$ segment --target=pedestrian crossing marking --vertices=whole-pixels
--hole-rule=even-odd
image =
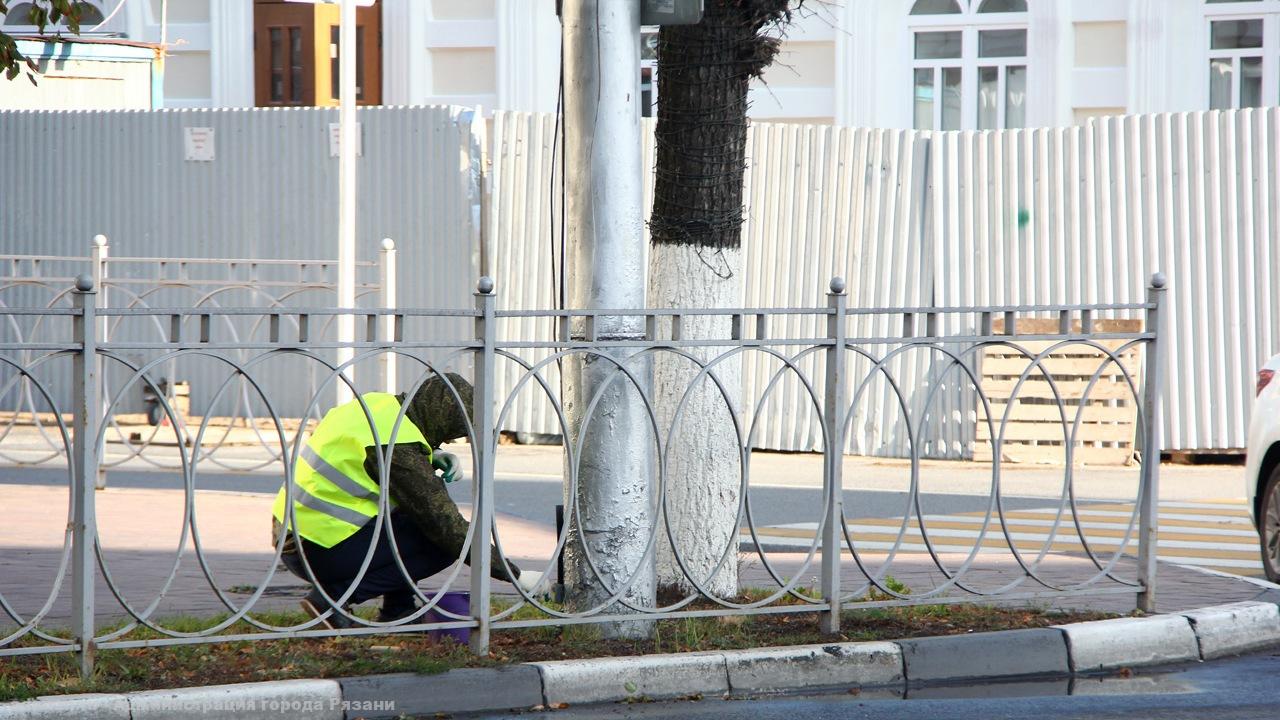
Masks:
[[[1160,561],[1197,566],[1238,575],[1262,576],[1257,535],[1243,501],[1210,500],[1193,502],[1173,501],[1161,503],[1157,551]],[[1005,512],[1006,527],[1015,548],[1025,556],[1043,551],[1084,553],[1070,508],[1051,507]],[[997,513],[993,511],[988,522],[985,512],[950,514],[925,514],[925,528],[936,552],[971,553],[981,534],[980,553],[1010,550]],[[1077,503],[1084,538],[1097,556],[1105,561],[1123,545],[1125,553],[1137,553],[1137,526],[1133,506],[1123,502]],[[860,551],[887,551],[896,546],[904,552],[927,552],[918,517],[910,517],[904,530],[902,516],[894,518],[858,518],[847,522],[848,531]],[[757,534],[764,545],[789,546],[801,552],[812,546],[817,522],[758,527]],[[1056,521],[1058,527],[1046,549],[1046,540]],[[742,531],[749,541],[750,530]]]

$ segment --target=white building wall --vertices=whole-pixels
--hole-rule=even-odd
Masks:
[[[1028,0],[1028,126],[1062,126],[1109,114],[1204,110],[1207,106],[1206,66],[1207,26],[1204,0]],[[554,111],[557,96],[560,26],[555,13],[556,0],[383,0],[384,101],[388,104],[448,103],[527,111]],[[844,0],[838,3],[809,3],[787,30],[779,60],[751,90],[751,115],[758,120],[811,122],[902,129],[911,127],[911,0]],[[170,44],[165,83],[166,105],[173,107],[250,105],[253,100],[252,0],[169,0],[167,40]],[[159,42],[161,0],[129,0],[116,27],[136,39]],[[1242,11],[1256,9],[1270,3],[1240,3]]]
[[[753,83],[749,97],[752,118],[827,124],[832,123],[836,117],[837,49],[836,29],[840,26],[839,11],[834,6],[815,4],[813,10],[803,9],[797,14],[794,23],[786,28],[783,44],[773,65],[766,70],[762,78]]]

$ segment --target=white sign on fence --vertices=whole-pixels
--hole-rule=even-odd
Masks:
[[[340,137],[340,123],[329,123],[329,151],[330,157],[335,158],[339,157],[341,144]],[[363,156],[362,127],[361,123],[356,123],[354,135],[356,139],[356,156]]]
[[[213,128],[205,127],[183,127],[184,159],[189,162],[212,162],[215,158],[215,132]]]

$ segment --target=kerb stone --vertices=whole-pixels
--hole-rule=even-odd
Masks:
[[[865,643],[840,643],[724,652],[730,689],[733,693],[768,693],[800,688],[833,687],[852,688],[901,686],[904,680],[901,650],[892,642],[869,642]]]
[[[910,684],[954,681],[968,679],[1067,675],[1070,671],[1066,644],[1062,631],[1045,628],[920,638],[900,641],[907,680]]]
[[[330,680],[289,680],[283,681],[224,685],[129,693],[127,697],[132,720],[179,720],[187,718],[233,718],[237,720],[279,720],[283,717],[299,720],[342,720],[344,716],[338,682]]]
[[[1258,602],[1240,602],[1230,604],[1208,607],[1181,613],[1185,617],[1189,619],[1200,646],[1202,660],[1208,660],[1241,653],[1280,643],[1280,609],[1274,603]]]
[[[81,695],[41,697],[33,700],[0,703],[0,720],[79,720],[83,718],[92,718],[106,720],[131,720],[128,700],[124,694],[85,694]]]
[[[1073,670],[1079,674],[1127,667],[1134,667],[1200,660],[1198,644],[1189,621],[1180,614],[1139,618],[1120,618],[1058,626],[1066,635]]]
[[[632,698],[674,698],[694,695],[725,696],[729,689],[725,660],[721,653],[693,653],[689,654],[656,655],[532,663],[541,671],[546,702],[552,705],[610,702]]]
[[[434,675],[396,674],[345,679],[340,680],[343,699],[351,708],[350,717],[394,718],[406,715],[442,713],[446,714],[528,708],[543,704],[541,680],[537,669],[527,665],[514,665],[508,667],[485,669],[457,669]]]

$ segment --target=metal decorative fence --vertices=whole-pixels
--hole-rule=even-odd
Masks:
[[[90,277],[79,278],[70,308],[0,308],[0,320],[40,319],[60,329],[40,341],[0,342],[0,361],[15,373],[0,390],[0,400],[23,379],[52,418],[60,454],[68,459],[69,516],[48,595],[23,610],[7,585],[0,586],[0,606],[11,628],[0,620],[0,655],[78,652],[83,672],[91,674],[96,650],[212,642],[469,628],[473,650],[486,653],[492,631],[542,626],[778,613],[819,613],[826,631],[839,629],[842,610],[862,607],[1137,593],[1140,608],[1154,609],[1164,278],[1156,275],[1143,302],[1129,304],[849,308],[843,280],[832,280],[825,307],[696,310],[500,311],[492,281],[481,279],[474,310],[102,307]],[[132,385],[151,385],[151,369],[176,358],[201,358],[225,368],[220,392],[243,380],[263,403],[286,457],[279,478],[288,491],[303,441],[287,433],[273,404],[282,399],[259,376],[276,363],[315,365],[326,377],[306,402],[309,411],[327,407],[348,368],[374,364],[387,355],[401,358],[402,389],[411,392],[429,377],[457,368],[474,368],[475,408],[467,440],[472,451],[471,528],[458,560],[417,593],[423,607],[405,619],[385,624],[341,609],[356,626],[328,631],[315,619],[282,626],[265,614],[288,531],[281,530],[240,594],[227,591],[210,533],[238,518],[203,514],[202,444],[210,433],[207,422],[192,428],[193,445],[181,451],[180,539],[154,591],[139,599],[140,585],[127,576],[100,529],[94,486],[111,411]],[[496,510],[513,487],[497,478],[498,429],[524,392],[546,395],[568,437],[570,425],[558,387],[546,381],[546,370],[575,356],[614,362],[617,382],[632,385],[645,409],[657,469],[650,487],[648,522],[635,529],[644,554],[626,579],[611,584],[590,558],[602,549],[577,535],[583,509],[570,501],[564,527],[542,551],[520,546]],[[920,437],[935,417],[939,386],[908,386],[892,376],[894,357],[924,353],[936,367],[933,376],[968,383],[983,405],[995,448],[982,528],[968,553],[944,554],[922,504],[921,450],[914,444],[902,474],[903,514],[896,535],[886,543],[868,541],[845,507],[844,438],[876,377],[893,389],[908,437]],[[741,401],[721,387],[741,463],[737,511],[715,567],[699,569],[680,562],[688,584],[704,588],[727,567],[758,563],[755,593],[688,592],[675,600],[631,597],[628,589],[652,562],[659,536],[675,539],[666,498],[668,457],[678,419],[661,427],[653,405],[681,399],[650,397],[643,374],[649,357],[673,353],[697,365],[695,382],[720,383],[716,366],[753,354],[773,367],[773,382]],[[811,533],[793,550],[768,548],[750,473],[762,406],[784,375],[796,377],[822,430],[822,472],[813,482],[819,499],[806,508]],[[1046,538],[1030,545],[1017,534],[1002,491],[1000,449],[1006,419],[1030,378],[1045,375],[1042,359],[1072,345],[1086,346],[1099,355],[1099,367],[1070,379],[1047,377],[1051,398],[1025,398],[1055,413],[1061,430],[1062,488]],[[1142,460],[1127,529],[1120,538],[1092,536],[1074,489],[1080,410],[1063,402],[1058,383],[1082,385],[1084,397],[1114,381],[1139,405],[1137,427]],[[602,602],[563,605],[490,579],[491,564],[519,556],[528,569],[551,571],[570,548]],[[1027,366],[1013,377],[1002,414],[993,409],[970,365],[971,357],[993,347],[1020,352]],[[184,592],[215,598],[223,613],[198,630],[169,628],[159,608],[189,580]],[[365,331],[348,366],[335,366],[326,356],[340,344],[310,335],[316,324],[348,312]],[[731,329],[723,339],[682,339],[681,318],[697,314],[725,315]],[[594,337],[597,317],[631,316],[643,321],[644,336],[626,340]],[[473,331],[445,337],[405,332],[423,318],[449,318],[472,322]],[[103,320],[122,327],[160,323],[167,333],[159,341],[100,337]],[[923,562],[938,580],[925,590],[904,589],[890,578],[907,562]],[[573,498],[584,474],[578,443],[564,444],[566,497]],[[1064,539],[1081,546],[1076,562],[1087,571],[1067,578],[1050,565]],[[251,340],[221,332],[223,318],[254,317],[267,331]],[[1095,326],[1094,319],[1121,312],[1143,316],[1143,327],[1121,331]],[[502,324],[533,318],[549,329],[539,337],[505,337]],[[99,367],[126,367],[129,379],[100,398]],[[470,591],[469,611],[449,612],[439,601],[448,590]],[[387,492],[380,493],[375,535],[392,537]],[[1139,349],[1145,366],[1140,385],[1120,359]],[[497,380],[507,364],[518,367],[515,388],[499,394]],[[861,335],[865,319],[890,320],[895,332]],[[800,316],[818,331],[800,335],[778,332]],[[598,396],[575,410],[585,422],[598,421]],[[1019,329],[1019,319],[1056,317],[1056,326]],[[60,403],[53,388],[70,380],[71,402]],[[990,575],[992,558],[1007,561],[1012,573]],[[945,333],[959,317],[976,332]],[[332,604],[344,609],[359,577]],[[387,486],[389,461],[381,456],[378,482]],[[819,372],[807,375],[803,360],[817,355]],[[124,623],[105,623],[111,601]],[[198,572],[180,572],[184,559],[195,561]],[[70,593],[61,589],[69,567]]]
[[[111,255],[107,237],[96,235],[87,256],[0,255],[0,307],[56,308],[69,306],[74,277],[86,272],[93,278],[101,307],[133,310],[160,307],[182,307],[195,314],[230,307],[253,307],[268,311],[291,307],[332,304],[336,292],[337,262],[320,260],[129,257]],[[98,486],[105,486],[105,471],[138,461],[154,468],[181,470],[181,461],[163,447],[188,443],[187,423],[213,418],[198,458],[231,470],[262,468],[282,461],[282,448],[270,432],[271,416],[265,407],[254,401],[250,386],[244,380],[222,389],[223,372],[176,358],[147,371],[155,387],[134,382],[131,394],[117,397],[105,422],[111,457],[100,457]],[[0,462],[34,466],[57,458],[59,441],[53,417],[38,411],[31,381],[19,377],[15,389],[0,400]],[[393,240],[383,240],[377,261],[358,261],[357,302],[391,309],[396,306],[396,249]],[[100,317],[99,341],[156,342],[170,331],[164,319],[156,316],[150,324],[123,323],[121,317]],[[265,316],[219,314],[218,331],[233,341],[250,341],[267,335]],[[38,343],[54,329],[36,314],[25,323],[12,317],[0,329],[0,338],[15,343]],[[324,377],[314,372],[302,375],[279,373],[266,378],[289,396],[310,397]],[[383,388],[395,385],[395,358],[380,363],[372,376],[360,378],[362,389]],[[132,379],[132,370],[107,367],[98,377],[104,397]],[[302,403],[285,401],[270,408],[287,419],[291,435],[306,424]],[[330,316],[308,330],[314,339],[336,339],[336,326]],[[71,403],[70,387],[56,384],[47,389],[63,408]],[[167,428],[170,418],[161,413],[157,396],[163,396],[172,411],[175,430]],[[0,368],[0,381],[8,378],[13,372]]]

